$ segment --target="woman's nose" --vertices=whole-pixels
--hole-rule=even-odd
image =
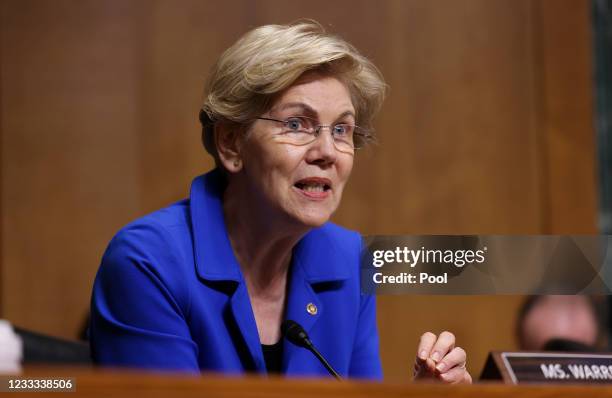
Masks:
[[[327,164],[331,164],[335,162],[337,157],[337,151],[332,133],[332,127],[328,126],[320,126],[318,132],[316,140],[311,145],[309,152],[309,162],[314,163]]]

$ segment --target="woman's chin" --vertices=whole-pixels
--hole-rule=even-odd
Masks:
[[[329,219],[328,218],[326,219],[308,220],[308,222],[306,222],[303,224],[309,228],[316,228],[320,227],[326,223]]]
[[[323,225],[328,222],[332,214],[328,212],[318,211],[311,211],[309,212],[302,212],[297,215],[296,220],[306,227],[309,228],[317,228]]]
[[[329,200],[325,201],[312,201],[305,203],[301,201],[293,202],[286,202],[286,206],[283,206],[284,217],[287,217],[290,223],[294,224],[298,227],[309,229],[317,228],[329,221],[337,206],[334,202]]]

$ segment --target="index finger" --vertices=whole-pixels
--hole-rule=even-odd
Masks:
[[[430,332],[426,332],[421,336],[417,351],[417,357],[420,361],[425,362],[429,357],[433,347],[437,339],[436,335]]]

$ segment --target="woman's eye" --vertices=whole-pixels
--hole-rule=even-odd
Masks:
[[[299,119],[290,119],[285,122],[285,123],[288,128],[292,130],[298,130],[302,128],[303,128],[303,122]]]
[[[343,136],[349,134],[349,126],[345,124],[334,125],[334,134]]]

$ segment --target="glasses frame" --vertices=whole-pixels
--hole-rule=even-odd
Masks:
[[[365,129],[356,125],[347,123],[339,123],[332,125],[314,125],[314,139],[310,142],[301,145],[308,145],[316,141],[319,137],[323,128],[329,128],[333,139],[334,137],[333,128],[337,125],[347,125],[353,127],[353,139],[352,150],[355,151],[364,148],[368,141],[372,141],[372,135]],[[257,117],[254,119],[271,121],[284,124],[286,125],[290,119],[295,118],[306,119],[316,121],[316,119],[305,116],[289,116],[284,120],[266,117]],[[358,146],[355,145],[355,136],[361,137],[362,144]],[[336,146],[336,141],[334,138],[334,145],[339,151],[343,151]]]

